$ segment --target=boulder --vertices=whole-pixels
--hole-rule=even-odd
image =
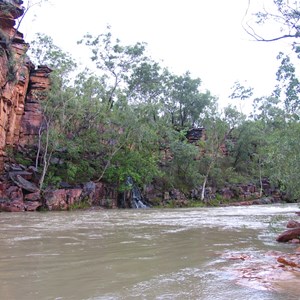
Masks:
[[[39,191],[39,188],[33,183],[25,179],[20,175],[19,174],[14,172],[10,172],[9,175],[11,179],[16,185],[25,190],[34,193]]]
[[[173,189],[169,192],[170,198],[170,199],[175,200],[186,200],[186,196],[179,190],[177,189]]]
[[[298,228],[295,228],[285,231],[278,236],[276,240],[278,242],[287,242],[294,239],[298,239],[300,236],[300,227],[296,227]]]
[[[20,187],[16,186],[10,186],[6,189],[5,194],[5,196],[12,201],[23,201],[23,196],[22,189]]]
[[[50,190],[45,192],[44,195],[45,203],[47,207],[50,211],[53,210],[67,210],[68,206],[66,200],[66,190],[64,189],[59,189],[57,190]]]
[[[9,172],[9,174],[10,178],[12,175],[15,179],[17,176],[18,175],[22,177],[22,178],[26,180],[31,181],[32,177],[32,173],[25,171],[13,171]]]
[[[47,206],[49,210],[67,210],[70,206],[80,202],[81,201],[82,189],[78,188],[76,189],[65,189],[49,190],[45,192],[44,197],[46,205]]]
[[[290,240],[289,241],[288,243],[295,244],[299,244],[300,243],[300,239],[296,239],[298,238]]]
[[[66,201],[68,205],[68,206],[73,205],[80,202],[83,198],[82,199],[82,194],[83,190],[80,188],[74,188],[76,189],[71,189],[67,190],[66,197]]]
[[[259,204],[272,204],[273,202],[273,198],[269,197],[266,197],[262,198],[258,200]]]
[[[38,201],[24,201],[24,206],[26,211],[35,211],[40,207],[42,206],[42,203]]]
[[[82,198],[86,198],[88,201],[88,203],[92,204],[96,190],[96,184],[94,182],[90,181],[91,182],[88,182],[83,185],[82,194]]]
[[[300,267],[300,264],[294,261],[293,260],[286,257],[281,256],[277,258],[277,262],[279,262],[279,263],[284,265],[285,266],[289,266],[295,268],[295,267],[298,268]]]
[[[294,220],[290,220],[290,222],[289,220],[286,226],[288,228],[295,228],[300,227],[300,222],[298,222]]]
[[[223,188],[220,192],[222,198],[225,199],[229,200],[234,198],[234,194],[232,190],[229,188]]]
[[[95,193],[93,195],[92,204],[98,206],[100,206],[109,208],[113,208],[118,207],[118,200],[117,202],[118,197],[118,193],[117,189],[113,186],[107,185],[105,183],[101,182],[97,182],[96,185],[95,189]]]
[[[42,198],[41,197],[39,190],[38,192],[27,194],[24,196],[24,200],[27,201],[38,201]]]
[[[9,199],[0,199],[0,211],[9,212],[21,212],[25,211],[25,206],[23,201],[21,200],[12,200],[12,201]]]

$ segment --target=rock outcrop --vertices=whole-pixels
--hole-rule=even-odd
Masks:
[[[100,183],[89,182],[74,187],[70,186],[55,188],[49,188],[42,192],[38,189],[36,171],[34,167],[26,167],[18,165],[10,165],[5,175],[0,176],[0,211],[11,212],[36,211],[40,209],[53,210],[69,210],[73,209],[94,207],[113,208],[117,208],[118,193],[115,188],[106,184],[99,182]]]
[[[292,243],[295,244],[299,244],[300,242],[300,222],[294,220],[290,220],[287,224],[286,227],[289,228],[289,229],[281,233],[276,239],[276,241],[285,243],[286,242]]]
[[[278,236],[276,240],[279,242],[287,242],[292,240],[297,239],[299,240],[300,234],[300,227],[296,227],[298,228],[295,228],[288,230],[285,231]]]
[[[50,87],[49,75],[51,71],[48,67],[39,67],[37,70],[26,56],[29,45],[23,40],[23,35],[14,28],[16,20],[23,14],[22,1],[0,0],[0,100],[0,175],[4,170],[4,165],[7,155],[7,150],[16,146],[32,144],[38,134],[42,121],[42,115],[41,102],[45,95],[45,91]]]

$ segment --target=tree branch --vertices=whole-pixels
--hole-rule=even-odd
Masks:
[[[246,33],[252,37],[257,41],[266,42],[272,42],[284,39],[291,38],[299,38],[300,36],[299,31],[296,25],[299,21],[300,18],[296,16],[291,16],[291,12],[283,10],[283,8],[279,6],[277,8],[281,15],[275,14],[268,12],[264,7],[264,14],[261,20],[267,20],[271,19],[275,21],[283,26],[285,26],[289,34],[284,34],[276,37],[270,38],[265,38],[261,36],[256,33],[252,26],[250,26],[248,22],[245,22],[245,19],[249,12],[250,7],[251,3],[251,0],[248,0],[248,5],[245,12],[244,16],[242,20],[242,26]],[[300,12],[293,8],[289,6],[286,7],[294,13],[292,14],[300,15]],[[294,34],[290,34],[293,28],[296,32]],[[258,16],[258,14],[255,15]]]

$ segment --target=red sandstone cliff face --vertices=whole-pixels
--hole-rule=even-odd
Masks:
[[[8,149],[28,146],[36,144],[43,121],[43,115],[42,104],[50,87],[50,77],[51,69],[45,66],[39,66],[36,70],[25,54],[29,46],[23,39],[23,35],[14,28],[16,21],[23,13],[20,0],[0,0],[0,211],[14,212],[25,211],[34,211],[43,206],[50,210],[64,210],[87,201],[89,205],[94,205],[110,207],[117,207],[117,192],[101,183],[95,184],[91,182],[84,184],[79,188],[63,188],[55,190],[47,189],[42,196],[38,185],[40,173],[32,166],[27,167],[9,162],[8,155]]]
[[[22,146],[34,143],[35,139],[38,134],[42,122],[42,118],[41,100],[43,100],[42,92],[48,89],[50,85],[49,79],[50,69],[46,67],[40,67],[36,70],[26,56],[28,46],[23,39],[23,35],[14,28],[15,24],[15,20],[23,14],[22,1],[16,0],[0,0],[0,175],[3,171],[7,148],[11,147]]]

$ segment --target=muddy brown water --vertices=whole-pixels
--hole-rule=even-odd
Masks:
[[[293,251],[294,246],[275,243],[278,229],[282,231],[287,220],[295,217],[294,211],[299,210],[296,205],[273,205],[266,206],[179,209],[111,210],[44,213],[0,213],[0,299],[109,299],[212,299],[275,300],[300,299],[300,289],[296,290],[281,282],[281,292],[256,289],[238,285],[231,269],[242,266],[243,262],[232,262],[224,259],[224,254],[233,254],[246,253],[262,258],[265,251],[276,250],[289,252]]]

